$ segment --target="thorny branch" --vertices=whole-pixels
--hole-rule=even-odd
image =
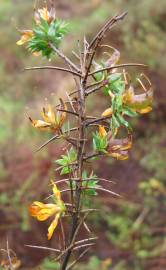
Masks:
[[[53,66],[41,66],[37,67],[28,67],[24,69],[28,71],[29,70],[55,70],[64,72],[68,73],[72,73],[70,74],[80,77],[80,74],[79,73],[72,70],[67,69],[65,68]]]
[[[79,112],[78,121],[78,136],[79,140],[78,142],[77,159],[77,163],[76,176],[79,180],[76,185],[75,196],[75,208],[76,210],[72,218],[72,226],[69,238],[69,242],[68,245],[70,246],[73,240],[74,235],[78,225],[79,216],[81,208],[81,203],[82,181],[83,165],[86,160],[84,159],[85,141],[86,137],[85,129],[86,131],[86,126],[91,124],[96,123],[102,120],[105,120],[105,118],[101,118],[100,120],[95,119],[90,122],[86,123],[85,118],[86,120],[85,109],[86,111],[85,102],[86,95],[91,94],[86,91],[88,86],[88,82],[87,80],[89,76],[94,74],[90,74],[93,59],[100,43],[105,34],[110,27],[116,22],[122,19],[127,14],[125,13],[120,16],[117,16],[112,19],[106,24],[93,40],[89,46],[84,37],[84,50],[83,57],[80,53],[81,78],[79,84],[78,95],[77,99],[78,103],[78,114]],[[69,249],[64,256],[63,262],[60,270],[65,270],[68,264],[68,262],[72,253],[72,249]],[[96,189],[109,192],[114,195],[116,194],[101,187],[97,187]],[[92,93],[100,88],[100,86],[96,88],[89,90]],[[93,53],[91,50],[94,44]],[[71,67],[74,65],[70,63]],[[88,59],[90,55],[90,60]]]
[[[39,246],[27,245],[30,247],[49,250],[59,253],[58,257],[54,260],[61,262],[60,270],[71,270],[75,265],[94,244],[95,238],[86,224],[86,219],[89,213],[93,211],[97,211],[97,209],[83,207],[83,197],[86,191],[97,191],[106,192],[114,196],[120,197],[120,195],[104,187],[104,183],[110,183],[112,181],[94,176],[93,172],[88,176],[84,177],[84,173],[85,165],[93,159],[107,154],[107,148],[110,152],[110,155],[118,159],[126,159],[129,150],[132,144],[131,136],[129,136],[129,126],[123,117],[123,106],[126,101],[138,104],[141,96],[142,104],[145,98],[151,100],[151,87],[148,92],[141,79],[137,79],[146,94],[142,95],[135,95],[132,87],[130,87],[126,95],[122,93],[119,100],[116,92],[112,93],[110,88],[108,94],[109,98],[112,102],[112,107],[107,109],[107,113],[102,114],[102,117],[88,116],[86,110],[87,98],[92,94],[109,85],[109,75],[119,75],[113,73],[116,69],[133,66],[139,66],[143,67],[146,65],[134,63],[119,64],[111,58],[106,65],[100,65],[96,68],[94,59],[103,39],[111,28],[118,22],[125,18],[127,13],[125,12],[120,15],[115,16],[106,23],[95,36],[89,44],[84,36],[83,45],[78,42],[78,53],[73,53],[79,62],[78,66],[72,61],[61,51],[55,46],[56,42],[44,40],[47,45],[47,56],[49,56],[50,50],[63,60],[67,65],[67,67],[50,66],[32,67],[26,68],[26,70],[41,70],[50,69],[68,73],[72,75],[76,86],[73,92],[67,95],[67,102],[60,99],[60,103],[56,107],[56,115],[53,108],[49,105],[48,113],[44,107],[42,113],[43,120],[34,120],[30,119],[33,126],[40,129],[51,130],[56,134],[36,150],[38,151],[42,149],[53,141],[63,139],[67,144],[66,148],[67,152],[66,156],[62,155],[65,160],[65,167],[61,159],[56,162],[61,166],[56,169],[56,171],[67,169],[68,178],[52,182],[53,187],[53,194],[46,198],[54,197],[59,205],[53,206],[57,213],[53,222],[49,228],[48,233],[48,239],[50,239],[50,228],[51,227],[57,225],[57,219],[60,219],[62,236],[60,238],[61,246],[59,249],[55,249]],[[87,151],[88,146],[88,127],[99,127],[99,132],[92,139],[96,138],[93,149],[93,151]],[[72,128],[68,125],[67,129],[63,130],[62,126],[67,114],[72,116],[76,123]],[[128,137],[121,139],[114,139],[115,135],[122,126],[128,130]],[[63,227],[62,218],[67,216],[70,218],[71,224],[70,229],[67,236]],[[53,4],[51,10],[47,15],[46,20],[48,27],[50,22],[54,22],[56,26],[55,13]],[[89,234],[87,239],[77,240],[78,233],[83,225]],[[18,43],[19,46],[25,42],[25,38],[29,40],[33,39],[34,35],[33,31],[28,31]],[[36,214],[44,204],[37,203],[33,205],[31,210],[32,216],[38,217],[38,213]],[[87,248],[74,261],[69,264],[72,256],[75,251],[83,248]],[[123,72],[124,80],[121,80],[117,88],[121,90],[121,83],[124,87],[129,85],[125,72]],[[148,104],[148,107],[135,109],[135,112],[145,113],[152,109]],[[66,193],[70,195],[70,199],[69,203],[64,203],[60,196]],[[68,188],[58,190],[56,185],[68,183]],[[74,149],[74,159],[70,159],[68,148]],[[35,18],[38,26],[40,23],[41,15],[39,11]],[[33,41],[30,47],[32,52],[38,53],[39,46],[35,52]],[[124,112],[132,115],[133,111],[128,109],[126,105]],[[89,184],[92,180],[97,181],[96,185],[91,187]],[[39,220],[46,220],[49,215],[47,217],[39,216]],[[46,204],[45,212],[53,204]],[[101,148],[97,149],[99,136],[100,138],[99,145]],[[108,132],[105,130],[105,126],[110,128]],[[31,33],[31,37],[27,36]]]

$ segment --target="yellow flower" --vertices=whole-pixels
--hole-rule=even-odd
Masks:
[[[20,31],[20,32],[22,35],[20,40],[19,41],[18,40],[16,44],[20,46],[28,42],[34,35],[33,31],[29,30],[22,30],[24,31]]]
[[[53,203],[45,204],[41,202],[36,201],[32,203],[33,204],[29,207],[29,211],[31,216],[36,218],[39,221],[44,221],[53,216],[54,216],[54,218],[50,225],[48,229],[48,235],[47,233],[48,240],[50,240],[57,226],[58,222],[60,218],[64,213],[65,211],[65,207],[64,203],[61,198],[61,194],[56,185],[52,181],[53,187],[53,192],[54,198],[56,203]]]
[[[103,125],[102,127],[100,124],[99,129],[99,135],[102,137],[106,137],[107,135],[107,133]]]
[[[46,22],[50,24],[51,22],[55,20],[56,16],[55,10],[54,7],[51,7],[50,11],[48,11],[47,7],[43,7],[45,8],[39,9],[36,11],[35,12],[34,17],[36,24],[40,24],[41,23],[41,19],[45,20]]]
[[[50,130],[55,132],[59,130],[62,126],[66,118],[66,112],[60,112],[60,111],[55,113],[55,112],[52,106],[50,105],[48,105],[48,109],[43,108],[43,110],[41,113],[43,120],[33,120],[30,116],[29,118],[31,122],[34,127],[41,130],[46,131]],[[66,110],[67,108],[65,103],[60,99],[61,107],[61,109]]]

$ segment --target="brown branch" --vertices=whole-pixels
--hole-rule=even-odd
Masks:
[[[85,157],[84,156],[84,161],[86,161],[92,158],[93,158],[103,155],[103,153],[93,153],[89,155]]]
[[[66,72],[79,77],[81,76],[80,73],[64,68],[60,67],[52,66],[43,66],[39,67],[28,67],[23,70],[29,71],[32,70],[55,70],[59,71]]]
[[[75,181],[79,182],[79,181],[83,182],[87,182],[93,179],[93,177],[89,178],[80,180],[77,178],[69,178],[56,181],[54,182],[57,184],[65,183],[71,181]],[[95,180],[106,182],[112,183],[116,183],[114,181],[108,180],[107,179],[94,177]],[[91,158],[89,157],[91,156],[87,157],[87,158]]]
[[[114,24],[123,19],[127,14],[127,12],[125,12],[120,15],[114,17],[109,20],[101,29],[94,38],[90,44],[88,48],[88,54],[86,55],[90,56],[89,64],[88,64],[85,77],[85,82],[89,74],[92,64],[94,58],[97,50],[103,38],[107,32]]]
[[[33,248],[45,250],[47,251],[47,250],[55,252],[61,253],[61,250],[48,247],[41,246],[31,245],[23,245],[30,248]]]
[[[60,136],[58,135],[53,136],[51,139],[50,139],[47,141],[36,150],[36,152],[38,152],[50,143],[57,139],[60,139]]]
[[[116,196],[120,197],[122,196],[114,192],[104,188],[100,187],[95,187],[95,189],[101,191],[109,193]]]
[[[109,193],[116,196],[120,197],[122,196],[110,190],[100,187],[96,187],[92,188],[88,187],[80,187],[80,190],[93,190],[94,189]],[[69,189],[63,189],[65,190],[61,190],[61,193],[69,192],[71,190]],[[78,191],[75,189],[73,189],[73,191]],[[77,211],[74,212],[77,213]]]
[[[87,76],[91,76],[98,73],[106,71],[109,71],[116,68],[129,67],[138,66],[143,67],[147,67],[147,65],[139,63],[127,63],[125,64],[121,64],[113,66],[107,67],[94,71],[88,74],[90,75]]]
[[[66,113],[74,115],[78,117],[80,115],[77,113],[72,111],[60,109],[58,109],[56,110],[62,112],[66,112]]]
[[[80,73],[80,69],[66,56],[58,49],[52,44],[50,42],[49,45],[57,55],[61,58],[72,68],[79,73]]]
[[[11,258],[10,253],[9,244],[8,237],[7,240],[7,254],[10,266],[10,269],[13,270],[14,270],[14,269]]]
[[[77,241],[76,243],[75,241],[75,244],[79,244],[91,241],[97,240],[99,238],[97,237],[91,237],[93,238],[89,238]]]
[[[103,84],[104,79],[103,79],[99,81],[95,81],[95,82],[91,84],[86,87],[87,91],[90,87],[91,88],[101,84],[102,82]]]
[[[97,244],[95,243],[86,243],[88,244],[81,245],[77,247],[73,248],[74,251],[80,249],[90,246],[93,246]]]
[[[64,262],[67,263],[65,267],[66,267],[68,263],[68,259],[66,262],[67,257],[69,260],[68,256],[70,257],[68,253],[69,251],[71,254],[71,251],[74,246],[75,240],[77,236],[78,232],[84,221],[88,215],[90,213],[86,213],[81,220],[78,225],[74,232],[74,234],[70,245],[54,260],[57,261],[58,261],[66,254]]]
[[[68,266],[70,267],[67,267],[67,270],[68,270],[72,269],[83,256],[90,250],[90,247],[88,248],[82,252],[78,258],[73,262]]]
[[[80,180],[82,180],[83,164],[83,160],[85,141],[85,131],[86,127],[84,119],[85,119],[85,93],[87,81],[84,77],[84,71],[86,68],[86,62],[85,60],[83,64],[81,59],[80,62],[82,65],[81,73],[83,78],[80,79],[80,85],[78,86],[80,91],[78,91],[78,111],[79,115],[78,120],[78,128],[79,126],[78,133],[78,137],[77,158],[77,166],[76,177]],[[82,191],[81,188],[81,184],[80,182],[76,182],[75,201],[75,207],[76,211],[73,215],[72,220],[72,224],[71,231],[69,237],[69,247],[73,241],[74,236],[77,229],[79,225],[78,223],[79,221],[79,214],[81,206],[81,195]],[[62,263],[61,270],[66,270],[70,257],[72,253],[72,249],[69,249],[65,254],[64,258]],[[86,52],[86,48],[84,48],[84,52]],[[85,42],[84,41],[84,46],[86,46]]]
[[[96,86],[96,87],[91,89],[88,91],[86,91],[86,96],[87,96],[99,90],[104,87],[104,86],[108,84],[108,81],[106,80],[104,81],[103,82],[101,85]]]
[[[91,125],[95,123],[95,124],[100,122],[103,121],[104,121],[111,118],[111,116],[107,117],[103,117],[95,119],[91,121],[84,121],[86,122],[86,126],[87,126]]]
[[[36,150],[36,152],[38,152],[50,143],[57,139],[59,139],[63,136],[61,135],[56,135],[54,136],[50,139],[47,141]],[[78,128],[71,128],[71,129],[64,131],[63,134],[64,134],[74,131],[78,130]]]
[[[110,31],[110,27],[114,25],[117,22],[124,19],[126,17],[127,13],[128,12],[125,12],[120,15],[118,15],[108,20],[108,21],[101,29],[93,39],[90,44],[89,47],[90,48],[92,48],[94,46],[95,42],[100,43],[101,40],[104,36],[109,29]]]

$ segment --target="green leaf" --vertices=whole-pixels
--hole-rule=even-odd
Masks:
[[[63,167],[61,171],[61,175],[67,174],[71,172],[71,167],[68,165],[70,165],[74,162],[76,161],[77,155],[74,149],[72,147],[67,153],[66,155],[61,155],[61,159],[56,160],[55,163],[56,163],[61,166]]]
[[[128,116],[130,117],[134,117],[138,115],[138,113],[134,111],[134,110],[127,106],[126,105],[123,109],[123,113]]]
[[[103,77],[104,72],[99,72],[95,74],[94,75],[94,76],[97,81],[101,81]],[[104,66],[104,64],[102,63],[99,64],[95,63],[95,71],[97,71],[103,68]]]
[[[107,137],[101,137],[99,133],[100,132],[95,132],[97,133],[93,133],[93,149],[98,152],[102,152],[106,153],[106,150],[108,143]]]
[[[69,173],[71,172],[71,168],[69,167],[64,167],[61,171],[60,175],[70,174]]]
[[[122,94],[125,89],[125,83],[123,78],[123,74],[121,73],[113,73],[115,74],[111,74],[108,79],[109,79],[109,87],[113,94]]]
[[[65,163],[64,159],[58,159],[60,160],[56,160],[56,163],[62,166],[66,165],[66,161]]]
[[[96,190],[95,189],[97,186],[98,188],[98,180],[96,180],[97,176],[93,174],[94,175],[91,175],[88,177],[87,171],[84,171],[82,175],[83,180],[85,180],[89,178],[91,178],[87,181],[83,181],[82,186],[88,189],[83,190],[83,194],[89,196],[96,196],[97,194]]]
[[[117,118],[119,122],[122,126],[125,126],[128,130],[132,131],[132,128],[128,121],[125,120],[122,115],[118,114],[117,113]]]
[[[111,120],[111,129],[113,137],[117,134],[116,133],[117,130],[120,126],[120,124],[116,116],[113,114]]]

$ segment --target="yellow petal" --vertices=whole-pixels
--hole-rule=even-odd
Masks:
[[[132,146],[132,142],[127,142],[129,143],[125,145],[120,148],[122,150],[127,150],[131,149]]]
[[[32,126],[33,126],[38,129],[43,130],[49,130],[51,125],[51,124],[41,120],[34,120],[30,118],[29,118],[32,124]]]
[[[44,204],[39,202],[34,202],[29,208],[29,212],[32,217],[34,217],[40,221],[44,221],[44,220],[48,219],[49,216],[47,215],[41,215],[39,214],[41,210],[44,206]]]
[[[53,108],[50,104],[48,107],[48,114],[47,112],[48,119],[50,123],[55,123],[55,113]]]
[[[55,113],[53,108],[49,103],[48,108],[47,112],[45,108],[43,108],[43,112],[42,110],[41,114],[45,122],[47,122],[51,124],[55,124]]]
[[[108,117],[112,115],[112,110],[113,109],[109,108],[107,109],[102,113],[102,117]]]
[[[107,135],[107,133],[103,125],[102,127],[100,124],[99,129],[99,135],[102,137],[106,137]]]
[[[60,217],[60,213],[58,213],[55,217],[55,218],[51,224],[48,229],[48,235],[47,233],[48,240],[50,240],[53,234],[55,229],[56,229],[58,222],[58,221]]]
[[[51,182],[53,184],[53,188],[52,191],[53,189],[53,194],[54,194],[56,199],[59,200],[61,200],[61,194],[55,183],[54,183],[52,179]]]
[[[33,55],[36,57],[40,56],[40,52],[33,52]]]
[[[114,158],[118,160],[127,160],[128,159],[128,155],[126,154],[114,153],[110,153],[109,155]]]
[[[48,22],[49,20],[49,12],[47,8],[42,8],[44,9],[39,9],[38,11],[40,15],[40,17],[44,20]]]
[[[60,118],[59,122],[60,128],[62,126],[66,118],[66,112],[60,112]],[[61,107],[61,109],[66,110],[67,110],[66,102],[65,104],[62,99],[60,99]]]
[[[21,31],[22,35],[20,40],[19,41],[18,40],[16,44],[20,46],[27,42],[32,38],[34,34],[33,31],[29,30],[24,30],[26,31]]]
[[[151,110],[152,112],[152,107],[149,106],[147,107],[146,108],[137,110],[140,114],[145,114],[150,112]]]
[[[121,149],[122,145],[114,145],[111,147],[112,151],[116,151],[120,149]]]
[[[26,35],[23,35],[19,41],[18,40],[16,44],[20,46],[27,42],[30,38]]]
[[[128,90],[126,90],[123,96],[123,102],[126,104],[130,104],[131,103],[134,96],[134,89],[131,85]]]
[[[29,208],[30,215],[34,217],[38,220],[40,221],[44,221],[46,220],[53,215],[60,211],[60,207],[59,207],[55,204],[44,204],[40,202],[36,201],[37,202],[33,202],[33,203]]]

